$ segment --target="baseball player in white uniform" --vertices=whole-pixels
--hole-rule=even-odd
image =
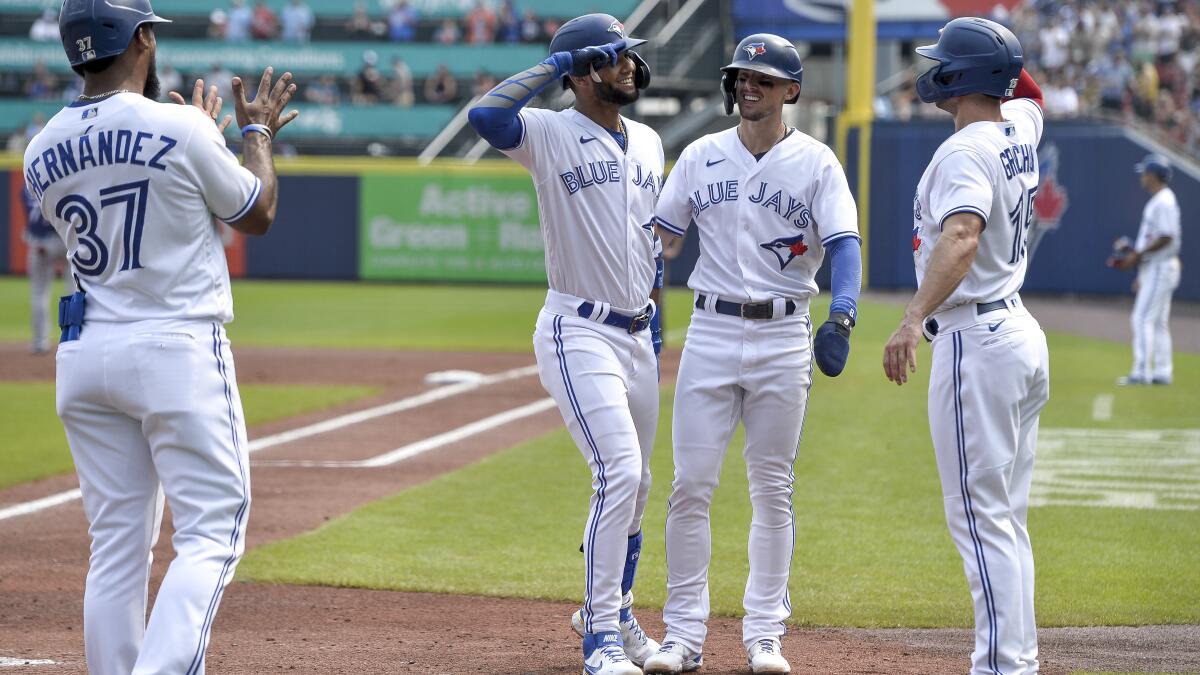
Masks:
[[[656,209],[656,224],[672,236],[682,236],[693,222],[700,236],[700,256],[687,284],[695,291],[694,309],[678,373],[673,416],[674,480],[666,518],[667,598],[664,613],[666,633],[661,649],[645,664],[646,673],[676,673],[700,668],[709,612],[710,504],[731,435],[740,420],[746,428],[745,457],[753,512],[748,545],[750,571],[744,598],[743,639],[753,673],[790,673],[780,642],[791,609],[787,587],[796,534],[792,509],[793,468],[804,423],[814,358],[827,375],[839,375],[847,358],[861,276],[857,211],[842,167],[829,147],[783,123],[783,104],[798,101],[802,79],[802,62],[792,42],[771,34],[753,34],[740,42],[731,63],[722,69],[727,115],[737,102],[741,119],[737,127],[701,138],[685,148],[670,175]],[[814,277],[827,253],[832,256],[833,296],[830,318],[817,334],[814,350],[808,300],[818,292]]]
[[[1136,241],[1126,246],[1110,264],[1121,269],[1138,268],[1136,297],[1131,319],[1133,338],[1133,367],[1130,374],[1117,380],[1119,385],[1170,384],[1173,376],[1172,347],[1169,325],[1171,298],[1180,281],[1181,214],[1176,195],[1169,186],[1173,169],[1165,156],[1151,153],[1135,166],[1143,187],[1151,196],[1145,205]]]
[[[1026,245],[1039,177],[1037,149],[1043,126],[1040,90],[1023,68],[1022,49],[1012,32],[995,22],[963,17],[944,26],[937,44],[916,49],[919,54],[938,63],[917,80],[918,96],[953,115],[956,132],[939,147],[919,182],[914,203],[913,250],[918,289],[885,348],[883,363],[886,377],[900,385],[916,367],[916,352],[923,330],[932,340],[928,414],[950,534],[962,557],[974,604],[976,637],[971,674],[1016,675],[1038,673],[1037,642],[1034,614],[1034,563],[1027,523],[1039,415],[1049,396],[1049,366],[1046,337],[1019,297],[1027,266]]]
[[[38,201],[26,187],[22,192],[27,215],[27,224],[24,238],[27,245],[27,274],[29,279],[31,306],[31,354],[46,354],[50,349],[49,325],[49,313],[51,291],[57,267],[66,262],[66,247],[52,226],[42,215]],[[66,295],[73,294],[76,289],[73,276],[68,272],[63,275]]]
[[[273,88],[267,68],[253,104],[243,100],[241,80],[234,80],[238,121],[243,130],[244,167],[228,149],[215,121],[221,106],[214,93],[205,101],[198,82],[193,107],[158,103],[154,24],[164,22],[145,0],[66,0],[60,13],[60,31],[71,66],[84,78],[83,95],[52,118],[26,149],[23,172],[28,187],[40,200],[42,213],[63,239],[81,290],[61,300],[58,320],[63,333],[57,354],[56,401],[77,471],[92,545],[84,599],[84,642],[89,672],[95,675],[204,673],[205,653],[217,607],[243,551],[250,494],[245,427],[230,348],[223,325],[233,317],[227,266],[212,214],[248,234],[264,234],[274,218],[278,188],[270,149],[273,135],[296,114],[280,115],[295,89],[286,73]],[[173,516],[175,552],[147,622],[147,593],[153,546],[159,532],[165,496]]]
[[[655,264],[660,245],[652,227],[653,210],[662,184],[664,158],[660,138],[649,127],[620,116],[620,106],[632,103],[649,81],[649,69],[632,49],[645,41],[625,37],[621,23],[608,14],[591,14],[566,22],[552,39],[549,59],[508,79],[479,100],[469,112],[470,122],[482,137],[530,171],[537,193],[550,289],[534,333],[535,353],[543,386],[557,402],[567,426],[591,470],[593,493],[584,531],[585,590],[583,607],[571,621],[583,638],[584,673],[610,675],[641,674],[640,664],[659,647],[643,633],[632,613],[632,588],[641,546],[641,522],[650,484],[649,461],[657,425],[658,391],[656,344],[652,344],[651,324],[658,321],[650,289],[661,282],[661,262]],[[561,81],[575,91],[575,107],[558,112],[524,107],[540,90]]]

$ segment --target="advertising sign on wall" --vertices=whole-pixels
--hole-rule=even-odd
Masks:
[[[535,192],[527,175],[474,175],[431,170],[393,175],[365,175],[361,180],[359,250],[360,278],[386,280],[489,281],[521,282],[544,281],[546,276]]]

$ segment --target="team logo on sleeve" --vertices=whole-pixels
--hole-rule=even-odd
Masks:
[[[912,231],[912,248],[913,252],[917,252],[922,244],[922,240],[919,236],[919,228],[913,226]]]
[[[781,271],[796,258],[802,256],[808,251],[808,247],[804,242],[804,234],[779,238],[769,242],[760,244],[761,247],[773,253],[779,262]]]
[[[761,42],[754,42],[756,43],[751,43],[745,46],[744,49],[748,54],[748,58],[752,61],[756,57],[766,53],[765,43]]]

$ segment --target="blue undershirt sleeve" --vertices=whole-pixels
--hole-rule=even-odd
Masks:
[[[832,302],[830,308],[830,313],[844,312],[856,320],[857,310],[857,300],[860,293],[862,270],[860,242],[857,236],[848,236],[835,240],[829,244],[827,251],[830,257]]]
[[[512,149],[520,144],[523,130],[519,112],[531,99],[552,83],[558,82],[570,71],[572,58],[569,53],[558,52],[537,65],[505,80],[479,99],[468,111],[468,120],[477,133],[494,147],[501,150]]]

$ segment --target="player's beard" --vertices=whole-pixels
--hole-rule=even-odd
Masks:
[[[640,91],[635,88],[633,92],[629,93],[617,88],[606,82],[595,83],[594,89],[596,96],[601,102],[614,104],[621,106],[631,104],[637,101],[640,95]]]
[[[156,54],[151,53],[146,80],[143,91],[143,95],[147,98],[156,101],[158,100],[161,94],[161,85],[156,68]]]

